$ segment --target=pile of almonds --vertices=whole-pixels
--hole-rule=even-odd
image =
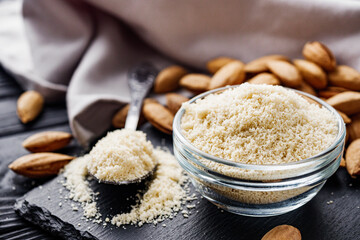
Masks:
[[[174,114],[188,98],[173,92],[182,87],[195,94],[230,85],[240,84],[246,82],[253,84],[281,85],[299,90],[321,98],[336,109],[342,117],[347,127],[347,152],[340,166],[345,167],[352,177],[360,175],[360,140],[355,140],[360,138],[360,72],[346,65],[338,65],[332,52],[321,42],[307,42],[303,48],[302,53],[305,59],[297,59],[291,60],[285,56],[279,55],[264,56],[245,64],[237,59],[226,57],[220,57],[210,60],[206,66],[210,74],[196,73],[188,73],[182,66],[171,66],[164,69],[159,73],[155,81],[153,92],[158,93],[166,93],[167,104],[163,106],[154,100],[145,101],[143,109],[143,115],[152,125],[164,133],[171,134]],[[128,104],[114,115],[113,126],[120,128],[124,127]]]
[[[341,166],[346,168],[352,178],[360,174],[360,73],[351,67],[343,65],[338,65],[332,52],[323,44],[319,42],[307,42],[303,48],[302,52],[305,59],[298,59],[292,60],[282,55],[274,55],[264,56],[245,64],[240,60],[228,57],[220,57],[210,60],[206,65],[209,74],[199,73],[189,73],[184,67],[173,65],[161,70],[155,80],[153,91],[160,94],[166,93],[166,107],[154,99],[145,99],[139,124],[149,121],[154,127],[167,134],[172,134],[172,124],[175,113],[179,110],[181,104],[189,99],[175,92],[181,87],[186,89],[196,95],[203,92],[225,86],[239,84],[246,82],[253,84],[260,84],[281,85],[299,90],[316,96],[324,100],[339,111],[347,127],[347,150]],[[26,123],[32,121],[41,113],[44,102],[43,97],[35,91],[27,91],[19,97],[17,105],[17,112],[21,122]],[[113,116],[112,125],[117,128],[124,128],[129,105],[125,105]]]

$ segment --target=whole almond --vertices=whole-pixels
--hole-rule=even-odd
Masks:
[[[209,85],[209,89],[214,89],[228,85],[235,85],[244,82],[245,78],[244,64],[240,61],[232,61],[224,66],[219,70],[218,70],[212,78]]]
[[[302,78],[298,70],[295,66],[290,63],[286,62],[287,61],[272,60],[267,63],[267,65],[270,71],[277,76],[284,85],[290,87],[298,87],[300,86],[302,82]]]
[[[253,84],[260,84],[275,85],[279,85],[281,84],[279,80],[274,74],[268,73],[261,73],[257,75],[249,80],[248,83]]]
[[[346,162],[344,158],[342,156],[341,161],[339,166],[342,167],[346,167]]]
[[[294,64],[300,72],[304,80],[305,81],[314,88],[317,89],[322,89],[326,87],[327,85],[327,78],[326,74],[321,67],[314,63],[309,61],[300,59],[297,59],[293,61]]]
[[[360,89],[360,72],[348,66],[342,65],[338,66],[337,66],[333,72],[329,73],[328,78],[329,76],[329,83],[335,86],[343,87],[352,90],[359,91]]]
[[[296,88],[296,89],[310,94],[316,96],[316,92],[310,85],[305,82],[302,82],[300,86]]]
[[[360,113],[355,115],[351,118],[351,122],[347,127],[350,141],[356,140],[356,139],[360,138]]]
[[[116,128],[124,128],[125,126],[126,119],[128,111],[131,105],[127,104],[115,113],[112,119],[112,126]],[[145,119],[142,112],[141,113],[139,119],[138,125],[140,125],[144,123],[145,121]]]
[[[70,133],[58,131],[48,131],[44,132],[41,132],[33,135],[29,137],[23,141],[22,146],[31,152],[48,152],[58,150],[66,146],[71,142],[72,136]]]
[[[126,105],[116,112],[112,119],[112,126],[114,126],[116,128],[124,128],[127,115],[129,109],[131,105],[127,104]]]
[[[157,103],[159,102],[155,99],[151,98],[146,98],[143,103],[143,107],[145,104],[152,103]]]
[[[235,59],[227,57],[220,57],[213,59],[207,62],[206,66],[208,70],[211,74],[215,74],[218,70],[227,64],[235,60]]]
[[[338,110],[336,111],[339,113],[343,120],[345,124],[348,124],[352,122],[352,120],[344,113]]]
[[[319,91],[318,94],[319,97],[328,98],[332,97],[342,92],[349,91],[348,89],[342,87],[328,86],[326,89],[322,90]]]
[[[259,73],[269,71],[267,64],[269,61],[274,60],[288,61],[290,60],[286,57],[281,55],[267,55],[254,60],[250,62],[245,65],[245,72],[250,73]]]
[[[143,112],[145,117],[151,124],[152,125],[159,130],[167,134],[171,134],[172,132],[172,124],[174,116],[170,111],[170,110],[161,105],[160,103],[156,102],[144,102]]]
[[[336,109],[348,115],[349,116],[360,112],[360,93],[358,92],[349,91],[341,93],[340,93],[326,100],[328,101],[325,101]]]
[[[313,42],[310,42],[306,43],[304,47],[302,52],[304,57],[308,60],[317,64],[327,71],[331,71],[335,70],[336,65],[336,61],[334,56],[330,50],[323,44],[317,41]]]
[[[157,76],[155,80],[154,87],[154,92],[157,93],[163,93],[170,92],[175,90],[179,87],[179,83],[180,79],[188,72],[183,67],[175,65],[162,69],[160,72]]]
[[[351,176],[355,176],[360,175],[360,139],[354,140],[356,141],[351,142],[346,151],[345,160],[346,158],[346,168],[348,172]]]
[[[288,225],[280,225],[272,229],[263,236],[261,240],[302,240],[300,231],[296,228],[292,226]]]
[[[177,111],[181,108],[182,104],[183,103],[189,100],[188,98],[179,94],[175,93],[169,93],[167,94],[166,95],[166,104],[171,113],[175,115]]]
[[[190,91],[196,94],[204,92],[208,90],[211,79],[210,77],[204,74],[188,74],[181,78],[180,82],[180,86],[185,88]]]
[[[58,174],[59,170],[65,166],[68,162],[75,158],[74,157],[62,154],[56,153],[32,153],[34,154],[29,154],[21,157],[16,160],[8,166],[11,170],[19,174],[29,177],[35,178],[46,177]]]
[[[34,120],[41,112],[43,108],[44,102],[44,100],[41,94],[35,91],[27,91],[20,95],[20,96],[17,101],[17,114],[22,123],[27,123]]]

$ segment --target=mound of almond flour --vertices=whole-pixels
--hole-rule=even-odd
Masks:
[[[131,207],[130,212],[114,214],[114,218],[106,217],[106,222],[110,222],[114,225],[119,226],[126,224],[131,224],[140,226],[146,223],[152,223],[156,224],[168,218],[173,218],[179,211],[183,210],[181,206],[197,198],[188,196],[189,189],[187,186],[187,178],[184,174],[181,168],[174,157],[170,152],[159,149],[155,149],[153,153],[158,163],[157,167],[152,180],[148,183],[148,187],[143,196],[137,195],[138,199],[137,204]],[[84,217],[89,218],[94,218],[93,222],[101,223],[102,219],[97,206],[96,198],[101,198],[101,195],[96,195],[89,186],[87,165],[88,155],[73,160],[64,168],[64,174],[65,180],[63,185],[70,191],[69,198],[80,203],[84,211]],[[187,217],[187,212],[182,214]]]

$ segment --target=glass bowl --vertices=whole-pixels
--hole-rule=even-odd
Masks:
[[[297,90],[289,89],[322,106],[331,112],[336,118],[338,125],[338,133],[335,140],[332,145],[322,152],[312,157],[295,162],[283,164],[277,164],[259,165],[238,163],[216,157],[199,150],[188,141],[183,134],[180,122],[185,111],[183,107],[178,111],[174,119],[173,126],[173,137],[174,153],[177,160],[181,166],[188,174],[193,184],[196,188],[204,197],[217,206],[225,210],[239,215],[259,217],[271,216],[283,214],[298,208],[312,199],[319,191],[325,183],[328,178],[335,173],[339,166],[343,154],[346,132],[343,120],[336,110],[325,102],[309,94]],[[229,86],[206,92],[195,97],[189,101],[190,105],[198,99],[203,98],[210,94],[217,94],[229,88],[233,88],[237,86]]]

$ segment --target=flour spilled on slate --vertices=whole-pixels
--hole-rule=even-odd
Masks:
[[[135,225],[140,227],[145,223],[151,223],[156,224],[168,219],[173,219],[180,211],[185,219],[190,215],[192,210],[197,205],[192,203],[197,197],[194,193],[190,195],[190,189],[188,186],[188,179],[174,157],[170,152],[158,148],[153,151],[158,161],[158,165],[152,179],[147,182],[147,190],[142,194],[136,194],[136,203],[131,208],[130,212],[115,213],[111,216],[102,216],[97,205],[97,199],[101,198],[100,194],[93,191],[89,185],[91,179],[88,175],[87,164],[87,159],[88,155],[75,159],[65,167],[64,172],[65,181],[62,182],[63,186],[69,190],[68,198],[81,204],[85,220],[100,224],[101,223],[105,226],[110,223],[119,227],[128,224]],[[78,208],[71,204],[73,211],[78,211]],[[166,223],[161,225],[165,227]]]

